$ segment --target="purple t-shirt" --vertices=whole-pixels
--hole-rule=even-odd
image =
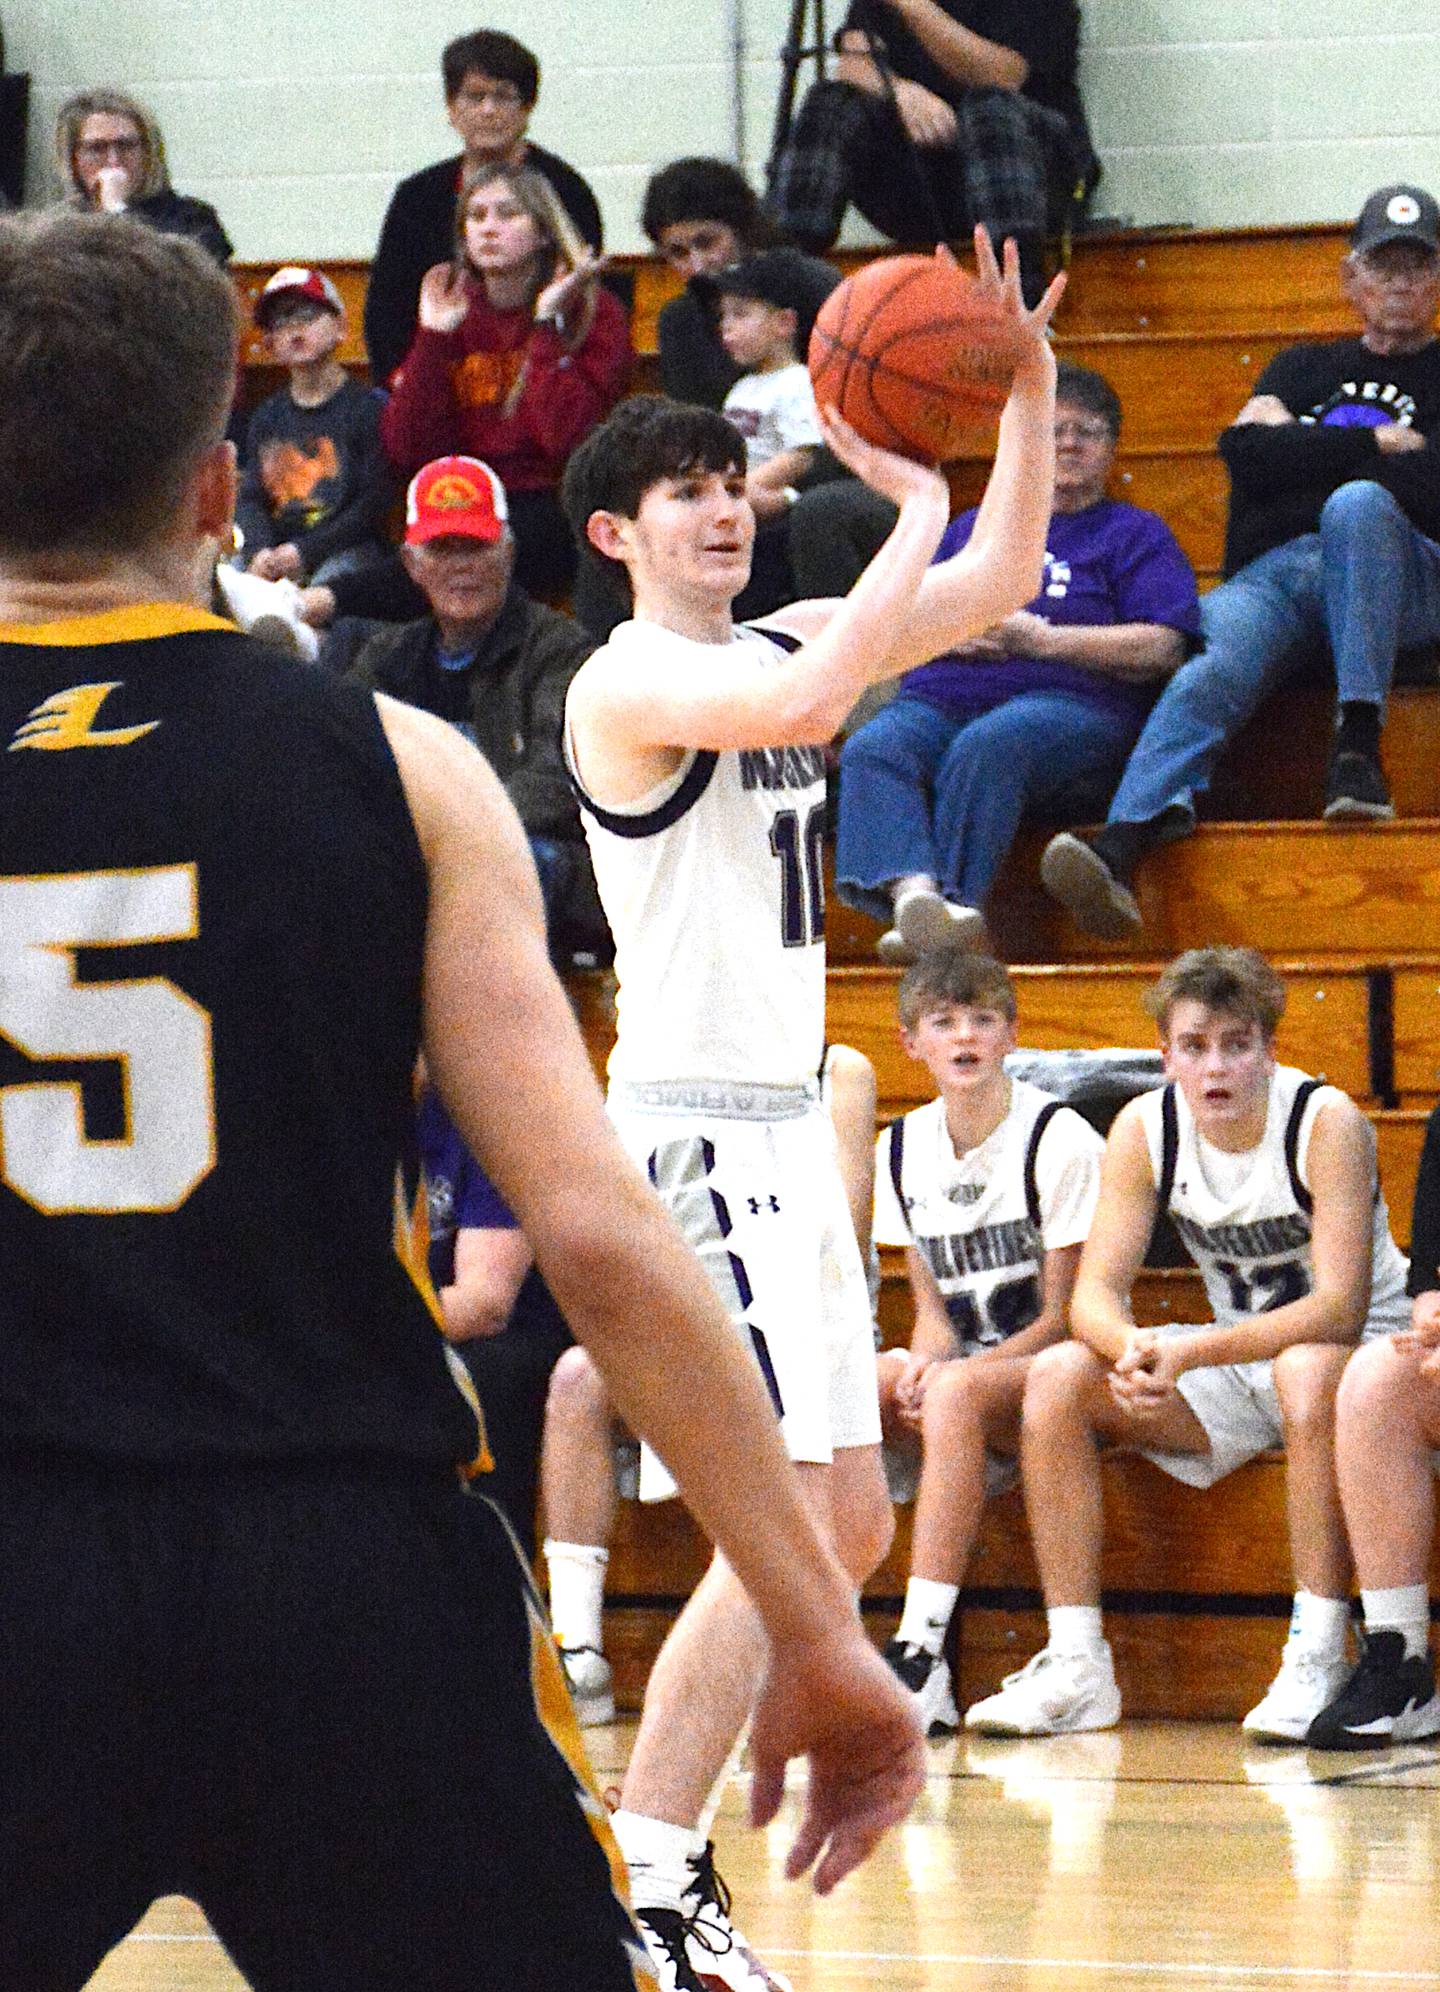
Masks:
[[[1193,570],[1168,527],[1155,513],[1106,498],[1078,513],[1053,513],[1048,531],[1041,593],[1026,606],[1052,623],[1097,626],[1143,622],[1167,625],[1192,640],[1199,637],[1199,606]],[[1030,658],[972,662],[946,654],[906,674],[902,688],[962,717],[974,717],[1026,691],[1059,690],[1126,712],[1142,712],[1154,696],[1154,686],[1136,685],[1068,662]],[[953,555],[969,541],[978,512],[972,507],[950,523],[934,558],[937,562]]]
[[[430,1237],[429,1272],[437,1291],[454,1282],[455,1233],[461,1229],[517,1229],[517,1221],[498,1191],[474,1159],[434,1091],[427,1087],[421,1097],[417,1116],[420,1159],[426,1182]]]

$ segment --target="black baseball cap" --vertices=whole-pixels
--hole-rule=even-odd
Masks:
[[[1433,197],[1423,189],[1409,184],[1396,184],[1379,188],[1368,197],[1352,232],[1351,253],[1361,254],[1394,241],[1415,241],[1432,254],[1440,251],[1440,208]]]
[[[826,262],[789,247],[781,246],[762,250],[715,274],[709,281],[714,293],[752,298],[781,309],[793,309],[797,315],[797,345],[803,357],[811,330],[822,304],[841,281],[839,272]]]

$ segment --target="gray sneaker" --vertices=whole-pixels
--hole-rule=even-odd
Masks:
[[[580,1727],[596,1726],[613,1722],[615,1715],[612,1670],[600,1651],[592,1647],[563,1648],[559,1649],[562,1666]]]
[[[1144,922],[1135,896],[1113,871],[1099,851],[1074,832],[1061,832],[1050,840],[1041,856],[1040,875],[1042,884],[1049,895],[1066,907],[1082,930],[1100,938],[1116,940],[1129,938],[1140,931]]]
[[[983,916],[977,909],[946,899],[936,891],[919,888],[906,893],[898,899],[895,909],[895,928],[914,958],[945,949],[974,950],[984,945],[985,929]]]

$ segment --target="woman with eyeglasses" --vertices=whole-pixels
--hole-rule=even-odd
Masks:
[[[517,577],[526,591],[553,599],[569,589],[575,570],[575,546],[557,496],[560,477],[571,452],[618,401],[627,383],[633,356],[625,314],[614,296],[597,281],[601,265],[575,228],[547,180],[527,168],[484,168],[467,182],[457,206],[455,256],[427,271],[421,286],[418,329],[381,418],[381,440],[397,474],[407,480],[427,462],[454,452],[481,457],[504,483],[516,545]]]
[[[1108,381],[1091,369],[1061,362],[1056,380],[1054,486],[1041,592],[1029,605],[959,648],[905,674],[893,698],[848,738],[841,754],[835,878],[840,899],[886,924],[876,946],[883,961],[902,964],[940,947],[976,946],[984,937],[983,904],[1025,813],[1040,809],[1067,822],[1085,819],[1118,779],[1158,689],[1199,643],[1199,607],[1193,570],[1168,526],[1155,513],[1107,496],[1122,421],[1120,401]],[[947,527],[937,559],[952,556],[969,542],[980,514],[971,507]]]
[[[62,105],[57,117],[55,149],[57,172],[68,205],[130,216],[160,231],[193,239],[223,266],[234,252],[214,207],[194,197],[179,194],[171,186],[162,136],[153,115],[131,96],[107,87],[74,94]]]

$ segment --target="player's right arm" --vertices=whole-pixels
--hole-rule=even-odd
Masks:
[[[730,645],[716,645],[714,665],[692,654],[683,673],[662,653],[651,660],[628,650],[621,662],[609,648],[597,652],[576,674],[567,703],[569,722],[583,765],[598,746],[601,756],[673,749],[725,749],[828,742],[865,688],[903,666],[890,662],[912,602],[948,521],[948,489],[940,472],[889,452],[871,450],[871,484],[898,507],[897,523],[848,596],[837,602],[800,605],[809,615],[776,614],[761,624],[798,637],[802,646],[778,665]],[[835,418],[821,413],[827,439],[834,447],[839,433]]]
[[[1117,1114],[1102,1156],[1100,1187],[1095,1213],[1081,1255],[1070,1311],[1072,1333],[1105,1361],[1114,1364],[1129,1348],[1136,1334],[1131,1311],[1131,1292],[1144,1260],[1156,1216],[1157,1194],[1139,1101],[1131,1101]]]
[[[785,1757],[804,1752],[811,1761],[810,1804],[797,1846],[806,1863],[820,1854],[817,1886],[832,1886],[909,1807],[923,1782],[923,1754],[917,1721],[861,1630],[848,1576],[815,1534],[781,1443],[767,1393],[708,1281],[609,1125],[577,1025],[548,962],[539,890],[519,821],[486,763],[443,722],[385,699],[378,701],[414,820],[429,879],[422,1029],[430,1075],[461,1134],[518,1218],[553,1294],[578,1337],[596,1359],[622,1417],[649,1438],[677,1478],[698,1520],[726,1554],[757,1607],[771,1644],[771,1671],[757,1714],[756,1816],[774,1811]]]

